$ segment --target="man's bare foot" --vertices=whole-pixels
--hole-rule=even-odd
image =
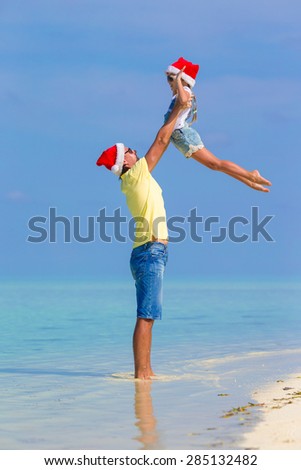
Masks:
[[[147,380],[151,380],[151,377],[156,375],[154,373],[152,370],[153,369],[145,368],[140,369],[142,370],[137,370],[135,373],[135,379]]]
[[[258,170],[255,170],[250,172],[253,176],[254,177],[253,182],[260,185],[265,185],[270,186],[273,184],[268,180],[266,179],[261,176]],[[258,188],[253,188],[256,189]],[[266,190],[265,192],[267,192]]]
[[[135,379],[140,380],[151,380],[151,376],[146,374],[137,374],[136,376],[135,374]]]

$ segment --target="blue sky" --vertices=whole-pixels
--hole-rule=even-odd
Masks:
[[[209,234],[204,234],[204,243],[195,243],[188,237],[181,243],[171,244],[167,276],[171,278],[250,278],[297,277],[300,273],[300,192],[301,50],[301,5],[297,0],[279,1],[193,0],[186,4],[177,0],[127,1],[65,0],[23,1],[11,0],[0,5],[1,150],[0,169],[1,251],[0,274],[2,278],[67,278],[130,279],[128,263],[132,240],[125,243],[96,241],[91,243],[64,243],[62,225],[58,229],[57,243],[28,243],[27,237],[34,234],[28,229],[28,220],[35,216],[48,217],[50,207],[56,207],[57,214],[70,218],[80,215],[81,231],[84,237],[88,217],[97,216],[100,209],[105,207],[109,216],[119,206],[123,215],[129,215],[116,177],[94,164],[99,154],[105,148],[120,141],[136,149],[142,157],[154,139],[170,100],[170,92],[163,73],[167,65],[182,55],[201,66],[195,90],[199,108],[197,128],[206,146],[221,158],[234,161],[249,169],[257,169],[274,183],[270,194],[258,193],[225,175],[213,172],[184,157],[170,146],[153,174],[163,188],[168,217],[174,216],[187,217],[193,207],[202,218],[218,216],[223,226],[236,215],[250,219],[251,207],[259,207],[260,217],[275,216],[266,227],[275,241],[270,243],[260,237],[258,242],[233,243],[230,239],[220,243],[211,243]],[[245,228],[237,226],[237,234],[241,234]]]

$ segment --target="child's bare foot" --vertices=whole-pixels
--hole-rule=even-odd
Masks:
[[[253,176],[254,177],[253,182],[260,185],[265,185],[270,186],[273,184],[268,180],[266,179],[261,176],[258,170],[255,170],[250,172]],[[256,189],[255,187],[254,189]]]
[[[267,188],[266,188],[260,184],[256,183],[251,183],[250,185],[253,189],[264,192],[269,192],[271,191]]]

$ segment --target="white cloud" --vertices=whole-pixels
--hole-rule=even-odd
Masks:
[[[154,38],[158,34],[168,42],[193,46],[193,39],[197,38],[201,30],[208,42],[224,32],[230,32],[234,30],[245,31],[246,25],[255,24],[259,25],[264,23],[268,25],[283,24],[288,24],[289,28],[299,27],[300,21],[301,6],[299,0],[254,0],[250,2],[239,0],[229,0],[225,2],[221,0],[190,0],[187,5],[181,0],[126,0],[88,0],[43,0],[38,2],[34,0],[11,0],[2,7],[1,18],[3,25],[19,27],[26,24],[31,25],[42,25],[64,26],[67,32],[69,27],[78,29],[78,33],[90,36],[95,30],[102,31],[104,36],[109,35],[111,40],[115,37],[123,36],[125,42],[132,36],[140,37],[140,43],[144,43],[146,38]],[[163,49],[165,43],[161,41]]]
[[[272,34],[268,39],[268,42],[277,46],[283,46],[294,51],[301,52],[301,33],[298,27],[298,30],[294,31],[290,29],[289,31],[280,32]]]
[[[28,196],[23,192],[19,190],[12,190],[7,193],[6,192],[5,198],[10,201],[15,202],[24,202],[28,200]]]
[[[282,112],[293,119],[297,119],[301,118],[301,105],[295,98],[301,96],[301,84],[299,80],[278,77],[262,79],[261,78],[237,76],[227,76],[204,81],[201,90],[202,99],[206,101],[206,106],[210,107],[210,103],[233,112],[237,110],[241,112],[255,111],[259,113],[270,111]]]
[[[103,28],[112,29],[118,25],[123,24],[130,27],[135,24],[138,29],[146,23],[152,23],[153,27],[164,25],[166,29],[178,32],[174,28],[179,26],[184,27],[183,18],[198,21],[201,27],[206,27],[207,20],[216,21],[225,24],[228,19],[235,21],[239,18],[254,20],[283,21],[290,20],[299,21],[298,14],[301,10],[300,0],[272,0],[254,0],[250,2],[239,0],[229,0],[225,2],[218,0],[190,0],[188,5],[183,4],[182,0],[147,0],[139,0],[109,0],[105,1],[93,0],[44,0],[38,2],[34,0],[27,0],[25,4],[23,0],[11,0],[2,6],[2,20],[8,23],[12,22],[21,24],[30,20],[34,22],[38,17],[59,23],[63,21],[70,24],[81,23],[89,21],[92,25],[102,23]],[[104,20],[109,17],[115,19],[115,23],[108,23]],[[179,34],[183,32],[180,29]]]

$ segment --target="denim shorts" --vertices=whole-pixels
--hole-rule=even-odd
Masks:
[[[163,276],[168,257],[167,245],[159,242],[148,242],[143,245],[134,248],[131,255],[130,264],[132,274],[135,281],[137,306],[137,317],[140,318],[156,320],[161,319],[162,315],[163,283]]]
[[[184,128],[174,130],[171,136],[171,141],[175,146],[185,157],[189,158],[194,153],[198,150],[204,147],[204,145],[197,131],[189,126],[182,127]]]

